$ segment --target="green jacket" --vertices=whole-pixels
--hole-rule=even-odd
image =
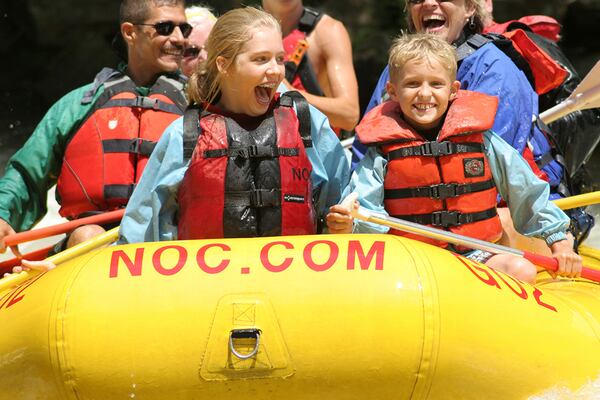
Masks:
[[[14,230],[18,232],[30,229],[36,222],[44,216],[47,210],[46,203],[48,191],[57,181],[66,147],[71,137],[82,123],[102,93],[103,85],[96,91],[91,102],[87,104],[80,104],[84,94],[92,88],[92,84],[88,84],[69,93],[56,102],[45,115],[23,147],[15,153],[7,163],[4,176],[0,180],[0,218],[9,223]],[[142,97],[148,94],[150,88],[138,86],[137,90]],[[120,67],[121,72],[125,69]]]

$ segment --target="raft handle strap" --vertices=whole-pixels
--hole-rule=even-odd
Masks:
[[[260,337],[262,332],[260,329],[253,328],[249,329],[235,329],[231,330],[229,340],[229,347],[232,354],[238,358],[243,360],[251,358],[257,354],[259,349]],[[242,354],[237,351],[233,343],[235,339],[255,339],[255,345],[253,349],[250,353],[246,354]]]

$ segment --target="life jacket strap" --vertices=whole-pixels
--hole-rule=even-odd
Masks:
[[[444,141],[441,142],[434,141],[430,142],[426,142],[420,145],[400,148],[392,151],[387,154],[388,161],[400,158],[412,156],[420,156],[437,157],[447,155],[466,153],[480,153],[484,152],[484,146],[480,143],[470,143],[472,142],[459,143]]]
[[[265,207],[277,207],[281,205],[281,189],[257,189],[259,190],[239,191],[227,191],[225,197],[225,206],[262,208]]]
[[[150,156],[156,145],[156,142],[144,139],[137,138],[133,139],[111,139],[102,141],[103,151],[105,153],[126,153],[137,154],[145,156]]]
[[[481,221],[495,217],[497,214],[496,207],[479,212],[467,213],[461,213],[457,211],[438,211],[428,214],[406,215],[394,215],[393,217],[420,224],[427,225],[437,226],[446,228]]]
[[[249,147],[208,150],[204,152],[204,158],[215,158],[227,156],[231,158],[240,157],[248,159],[253,158],[275,158],[281,156],[297,156],[299,152],[298,148],[284,148],[273,146],[260,146],[254,145]]]
[[[458,184],[454,183],[450,184],[442,184],[420,187],[396,189],[385,189],[385,199],[397,199],[421,197],[426,197],[438,200],[457,197],[466,194],[488,190],[496,186],[494,182],[491,178],[490,180],[480,182],[463,184]]]

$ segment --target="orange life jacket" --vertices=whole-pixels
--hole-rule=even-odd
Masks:
[[[134,83],[127,75],[114,71],[103,84],[104,90],[85,119],[67,144],[57,185],[57,197],[61,206],[59,212],[63,217],[74,218],[85,213],[117,209],[125,206],[139,178],[156,143],[168,125],[183,114],[186,102],[182,81],[163,75],[159,77],[146,96],[140,96]]]
[[[215,113],[201,111],[197,108],[189,108],[184,117],[184,156],[191,159],[178,193],[179,212],[178,239],[187,239],[316,234],[316,214],[313,206],[311,173],[312,167],[304,148],[312,146],[309,109],[306,100],[297,92],[288,92],[280,97],[275,105],[255,129],[247,131],[232,118]],[[295,101],[298,114],[292,109]]]
[[[388,101],[371,110],[356,128],[356,132],[361,142],[368,145],[377,145],[388,160],[384,184],[384,208],[391,216],[426,225],[433,226],[463,235],[489,241],[496,241],[501,237],[502,229],[496,210],[497,192],[483,145],[483,132],[492,128],[498,102],[498,98],[474,92],[460,91],[458,97],[452,102],[436,141],[428,141],[402,120],[401,112],[397,103]],[[389,233],[406,236],[447,248],[447,243],[409,234],[393,229]]]

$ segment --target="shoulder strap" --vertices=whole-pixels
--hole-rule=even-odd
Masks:
[[[89,90],[85,92],[81,102],[83,105],[91,103],[95,94],[101,85],[102,85],[112,78],[122,74],[121,72],[112,68],[104,67],[95,77],[92,86]]]
[[[311,124],[311,119],[309,106],[307,101],[298,91],[288,91],[280,96],[279,101],[280,106],[292,107],[295,103],[296,107],[296,112],[299,123],[299,131],[305,148],[312,147]]]
[[[196,146],[198,139],[201,134],[200,117],[200,108],[196,105],[188,107],[184,112],[183,127],[183,150],[184,160],[186,161],[190,159]]]
[[[459,63],[489,42],[491,42],[508,57],[525,75],[534,90],[536,86],[534,76],[528,62],[515,48],[511,40],[499,34],[493,33],[488,33],[484,35],[478,34],[473,35],[457,48],[457,54]]]
[[[322,13],[307,7],[305,7],[298,24],[298,29],[308,35],[312,32],[324,14]]]
[[[161,75],[156,81],[152,87],[151,86],[150,94],[155,94],[159,93],[164,95],[174,102],[181,111],[181,115],[186,109],[187,105],[187,101],[184,90],[185,82],[178,79],[174,79],[165,75]]]

